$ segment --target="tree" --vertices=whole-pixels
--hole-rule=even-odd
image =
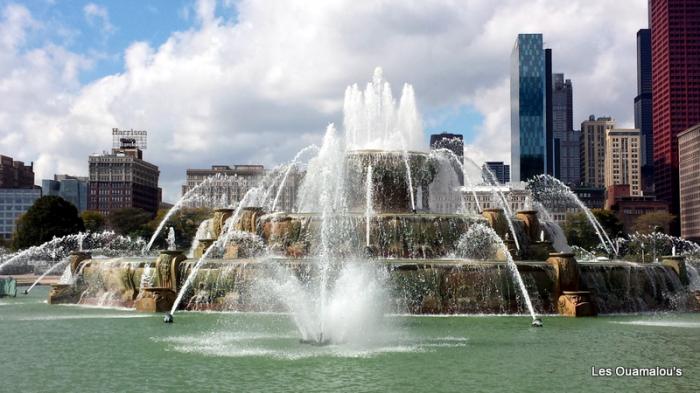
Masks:
[[[593,249],[599,242],[594,230],[584,213],[579,212],[577,213],[571,213],[567,215],[564,227],[564,231],[569,245],[575,245],[583,248],[589,250]]]
[[[567,215],[566,222],[564,226],[564,230],[569,244],[578,246],[589,250],[593,250],[600,244],[600,240],[595,230],[584,213],[580,212]],[[611,239],[618,237],[623,235],[623,225],[617,217],[612,211],[600,209],[592,209],[591,211]]]
[[[596,218],[600,223],[605,231],[609,236],[612,239],[619,237],[624,236],[624,227],[622,223],[614,212],[610,210],[600,209],[592,209],[591,211]]]
[[[206,208],[183,208],[170,217],[154,246],[164,248],[168,232],[167,228],[173,227],[177,244],[181,248],[189,248],[199,226],[201,222],[211,217],[212,211]],[[152,233],[155,232],[158,226],[165,217],[169,209],[160,209],[156,217],[144,226]]]
[[[120,235],[128,235],[138,237],[148,237],[148,229],[144,226],[151,220],[152,216],[150,213],[138,208],[124,208],[114,210],[108,215],[107,220],[110,228]]]
[[[633,230],[641,233],[648,234],[655,232],[657,228],[661,228],[664,233],[668,232],[669,227],[676,217],[668,212],[662,211],[658,211],[656,212],[652,212],[641,215],[636,219],[633,226]]]
[[[84,224],[81,218],[79,217],[77,208],[69,202],[57,196],[44,196],[35,201],[26,213],[22,215],[18,221],[12,244],[14,249],[22,249],[44,243],[51,240],[54,237],[60,237],[80,232],[85,230]]]
[[[105,229],[106,221],[105,217],[100,213],[96,211],[84,211],[81,215],[86,230],[92,232],[100,232]]]

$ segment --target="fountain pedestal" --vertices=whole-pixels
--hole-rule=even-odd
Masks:
[[[163,288],[169,288],[175,291],[179,290],[177,287],[180,280],[180,273],[179,264],[187,258],[185,256],[181,250],[162,250],[155,265],[156,269],[156,286]]]
[[[243,231],[251,233],[257,233],[257,226],[258,218],[265,214],[262,207],[243,207],[240,218],[235,227],[236,230]]]
[[[557,309],[558,313],[563,316],[576,317],[595,316],[596,314],[595,308],[591,300],[591,295],[589,291],[563,291],[562,295],[558,297]]]
[[[692,295],[690,299],[689,300],[690,305],[689,308],[690,310],[696,312],[700,312],[700,290],[694,290],[696,291],[692,291]]]
[[[199,241],[198,245],[193,254],[193,257],[197,259],[201,258],[207,250],[215,241],[215,239],[199,239]]]
[[[224,226],[227,219],[232,216],[234,209],[222,208],[220,209],[215,209],[213,217],[211,223],[211,233],[214,239],[218,239],[222,232]]]
[[[548,258],[552,254],[553,250],[552,243],[548,241],[537,241],[528,245],[527,252],[527,260],[544,260]]]
[[[500,237],[506,241],[510,234],[508,223],[503,209],[499,208],[490,208],[482,210],[482,216],[486,219],[489,224]]]
[[[677,274],[680,280],[683,285],[689,285],[689,279],[685,262],[685,258],[682,256],[675,256],[662,256],[661,261],[662,265],[669,267]]]
[[[151,287],[149,288],[143,288],[138,298],[134,304],[137,311],[142,312],[148,312],[152,313],[159,312],[168,312],[172,307],[177,296],[176,292],[169,288],[155,287]]]
[[[72,251],[69,255],[71,274],[75,274],[79,271],[81,262],[86,260],[91,259],[91,253],[87,252],[79,251]]]
[[[80,295],[75,289],[73,285],[69,284],[52,284],[51,289],[48,296],[48,304],[74,304],[78,302]]]
[[[554,278],[554,285],[552,290],[555,300],[561,295],[563,291],[579,291],[579,275],[578,266],[573,253],[550,253],[548,259],[545,261],[553,268]]]
[[[536,210],[525,210],[523,211],[518,211],[515,216],[519,220],[523,222],[525,233],[528,238],[532,242],[541,241],[540,236],[542,230],[539,221]]]

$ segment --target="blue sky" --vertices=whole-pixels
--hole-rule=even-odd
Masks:
[[[30,36],[29,46],[41,46],[48,42],[59,44],[77,53],[96,54],[94,67],[80,75],[81,82],[86,83],[107,75],[122,72],[124,65],[124,50],[135,41],[145,41],[154,46],[159,46],[175,31],[185,30],[193,26],[194,20],[191,0],[127,0],[103,2],[98,1],[54,0],[31,0],[24,3],[35,19],[43,21],[47,26]],[[86,8],[90,3],[107,10],[109,25],[105,26],[105,20],[97,16],[87,16]],[[1,0],[0,3],[3,7],[16,1]]]
[[[621,127],[631,126],[636,83],[635,33],[646,25],[646,0],[569,0],[500,0],[497,7],[491,0],[454,1],[352,0],[297,1],[285,0],[124,0],[120,1],[0,0],[0,153],[34,164],[38,181],[56,173],[87,174],[87,155],[110,148],[110,131],[113,127],[149,130],[148,160],[159,165],[166,200],[176,200],[187,168],[224,164],[261,163],[269,167],[290,160],[302,147],[319,142],[328,122],[342,128],[343,93],[347,85],[368,83],[375,67],[382,67],[397,99],[403,83],[412,83],[427,134],[444,131],[464,134],[470,156],[476,161],[510,160],[509,62],[512,45],[519,32],[541,32],[554,52],[554,69],[572,79],[574,88],[574,125],[592,114],[613,116]]]

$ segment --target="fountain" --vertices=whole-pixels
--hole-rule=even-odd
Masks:
[[[530,180],[528,186],[532,191],[536,198],[542,200],[546,200],[552,198],[563,198],[568,200],[574,202],[585,215],[588,220],[591,224],[600,240],[600,243],[609,254],[618,254],[617,248],[608,235],[600,223],[591,212],[589,208],[564,184],[558,179],[549,175],[540,175]]]
[[[428,152],[412,86],[404,85],[398,104],[379,69],[363,92],[354,84],[345,93],[343,133],[330,123],[319,147],[311,146],[300,151],[289,164],[275,169],[247,193],[234,208],[216,209],[212,218],[201,223],[188,253],[175,249],[174,235],[168,237],[168,247],[156,257],[87,259],[71,270],[78,278],[71,286],[82,303],[109,294],[113,302],[143,311],[165,311],[164,323],[172,323],[178,310],[265,311],[288,312],[297,328],[302,342],[323,345],[363,341],[381,329],[385,313],[438,314],[528,314],[531,326],[542,327],[539,315],[556,313],[569,316],[589,316],[601,312],[619,312],[634,309],[647,311],[681,307],[690,277],[697,269],[686,268],[689,246],[678,245],[678,255],[673,257],[671,248],[660,250],[664,263],[643,265],[633,261],[578,262],[568,248],[561,232],[536,197],[551,190],[536,191],[526,210],[513,211],[494,178],[469,158],[466,162],[481,172],[481,178],[469,177],[459,159],[447,149]],[[306,165],[306,174],[296,196],[296,207],[290,211],[280,210],[280,195],[289,175],[302,156],[315,151]],[[468,186],[480,184],[492,189],[492,208],[482,210],[474,193],[479,211],[466,211],[459,202],[470,195],[461,185],[460,172]],[[603,245],[616,255],[617,248],[592,220]],[[631,250],[637,244],[630,240],[619,247]],[[165,226],[165,218],[149,244]],[[457,202],[453,207],[444,201]]]
[[[167,240],[167,250],[172,251],[176,249],[176,245],[175,232],[173,227],[170,227],[169,230]]]

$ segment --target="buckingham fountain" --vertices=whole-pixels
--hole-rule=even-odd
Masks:
[[[353,84],[345,92],[343,133],[330,124],[319,147],[308,147],[290,163],[271,172],[235,205],[217,209],[200,227],[190,253],[172,246],[156,255],[148,250],[154,240],[145,245],[140,256],[97,257],[87,250],[72,252],[66,259],[65,279],[51,288],[49,303],[109,304],[149,312],[164,312],[169,323],[178,310],[286,312],[293,320],[303,341],[322,344],[343,342],[370,331],[378,319],[387,314],[528,314],[536,327],[541,325],[538,315],[592,316],[596,314],[664,310],[690,310],[698,306],[690,282],[696,269],[680,255],[659,256],[656,263],[637,263],[614,258],[582,260],[563,242],[561,229],[550,220],[544,207],[533,198],[526,210],[514,211],[491,177],[468,159],[463,161],[448,149],[428,150],[412,87],[405,84],[398,102],[393,98],[391,89],[378,68],[364,90]],[[313,155],[304,165],[306,174],[298,192],[294,211],[282,211],[277,203],[290,171],[300,166],[303,155]],[[476,184],[492,185],[492,204],[487,208],[467,209],[464,201],[474,197],[469,188]],[[164,236],[165,221],[153,238]],[[610,244],[601,235],[602,245]]]

